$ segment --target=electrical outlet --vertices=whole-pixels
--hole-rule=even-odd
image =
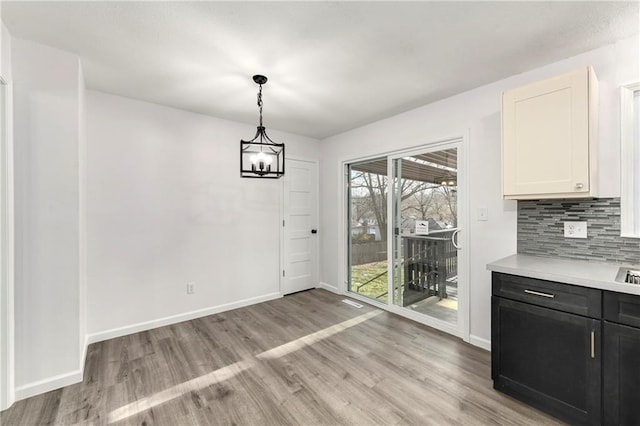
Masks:
[[[194,294],[195,292],[195,282],[188,282],[187,284],[186,291],[187,289],[187,294]]]
[[[577,221],[573,222],[564,222],[564,238],[580,238],[587,239],[587,222],[581,221]]]

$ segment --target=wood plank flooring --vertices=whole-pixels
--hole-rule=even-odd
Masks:
[[[84,425],[125,424],[154,425],[388,425],[403,424],[426,425],[552,425],[560,423],[544,414],[493,390],[490,378],[490,354],[430,328],[369,306],[359,309],[341,302],[344,298],[322,290],[311,290],[260,304],[94,344],[89,347],[83,382],[18,402],[0,414],[1,425],[80,424]]]

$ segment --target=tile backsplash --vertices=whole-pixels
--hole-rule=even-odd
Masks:
[[[517,249],[518,253],[549,257],[556,257],[589,260],[608,261],[630,264],[640,264],[640,239],[620,237],[620,198],[603,198],[590,200],[536,200],[518,201],[518,230]],[[587,239],[573,239],[564,237],[564,221],[587,221]]]

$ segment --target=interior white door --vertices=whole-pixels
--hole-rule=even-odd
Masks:
[[[318,244],[317,234],[318,178],[318,168],[316,162],[286,159],[286,172],[283,180],[284,192],[284,255],[282,289],[282,294],[288,294],[317,287],[318,282],[318,264],[317,260]]]

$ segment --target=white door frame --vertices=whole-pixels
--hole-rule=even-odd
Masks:
[[[285,204],[285,189],[286,167],[285,170],[285,177],[283,177],[281,185],[280,210],[280,261],[279,290],[281,295],[283,295],[284,287],[284,272],[286,268],[285,249],[285,225],[284,227],[287,206]],[[315,217],[317,222],[315,225],[319,232],[323,232],[319,228],[319,160],[293,156],[285,156],[285,162],[291,160],[311,163],[315,164],[316,175],[315,184],[315,195],[316,199],[315,206]],[[314,278],[316,288],[320,286],[319,279],[319,238],[316,236],[314,243],[316,247],[315,254],[315,259],[313,259],[315,271]]]
[[[341,243],[341,265],[343,281],[340,292],[352,298],[381,308],[461,338],[466,342],[470,342],[470,311],[469,262],[469,224],[468,157],[469,129],[446,137],[435,139],[431,142],[417,146],[343,161],[340,169],[342,194],[341,199],[342,224]],[[435,318],[396,306],[391,297],[386,304],[348,291],[348,261],[347,257],[349,240],[346,236],[349,231],[349,224],[345,217],[348,206],[348,190],[349,178],[347,169],[349,164],[377,158],[387,157],[388,161],[387,168],[388,176],[392,176],[392,160],[413,154],[455,147],[458,151],[458,223],[461,230],[458,237],[458,241],[462,247],[458,254],[458,266],[459,292],[458,307],[459,311],[458,322],[456,326]],[[387,215],[393,212],[393,197],[387,196]],[[387,251],[392,256],[393,242],[389,237]],[[388,221],[387,235],[393,235],[392,221]],[[388,277],[391,281],[393,277],[390,263]],[[391,289],[392,283],[388,283]]]
[[[14,390],[15,386],[14,363],[14,241],[14,199],[13,160],[12,109],[12,85],[6,83],[4,79],[0,76],[0,84],[4,93],[2,99],[3,103],[0,107],[3,133],[0,137],[0,411],[10,407],[15,400]]]

